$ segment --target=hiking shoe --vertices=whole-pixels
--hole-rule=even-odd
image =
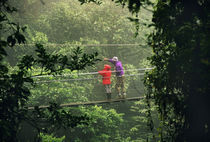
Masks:
[[[122,98],[125,99],[126,97],[126,93],[123,93]]]
[[[118,99],[122,99],[122,95],[120,93],[118,96]]]

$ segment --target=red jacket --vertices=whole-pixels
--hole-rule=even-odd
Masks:
[[[104,86],[106,84],[111,84],[111,79],[110,81],[111,77],[111,66],[107,65],[104,65],[104,69],[100,71],[98,71],[99,74],[103,76],[102,80],[103,78],[103,82]]]

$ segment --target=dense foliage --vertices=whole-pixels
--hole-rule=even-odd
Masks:
[[[13,47],[17,44],[25,43],[26,39],[23,33],[25,31],[25,27],[22,27],[15,23],[10,22],[9,15],[17,10],[9,4],[7,0],[0,2],[1,7],[0,16],[1,16],[0,23],[0,27],[1,33],[7,32],[3,36],[2,34],[0,41],[0,107],[0,141],[4,142],[9,141],[18,141],[17,134],[20,129],[21,122],[25,121],[30,124],[36,128],[38,132],[42,131],[42,127],[39,127],[38,123],[39,121],[51,124],[56,127],[74,127],[78,124],[88,123],[84,121],[89,119],[85,116],[76,116],[72,115],[69,111],[59,110],[56,104],[52,104],[47,111],[42,111],[37,108],[32,113],[27,109],[26,103],[31,93],[30,92],[29,86],[33,86],[33,80],[29,71],[33,69],[32,67],[40,66],[41,70],[40,75],[43,71],[48,74],[59,73],[65,68],[69,68],[71,71],[84,69],[87,65],[91,65],[95,63],[98,59],[96,57],[98,53],[92,54],[83,54],[79,48],[75,49],[73,54],[69,60],[67,56],[56,54],[57,55],[48,54],[41,44],[37,44],[36,47],[37,58],[35,58],[31,55],[27,55],[23,56],[21,61],[17,65],[17,69],[12,72],[9,69],[8,65],[4,60],[7,55],[6,48]]]
[[[209,48],[210,44],[209,40],[210,36],[209,32],[210,22],[210,1],[191,0],[193,1],[170,0],[162,1],[161,0],[157,2],[153,16],[155,31],[151,36],[150,44],[153,48],[154,56],[150,57],[151,63],[156,67],[153,71],[149,73],[145,79],[145,83],[148,89],[147,99],[154,99],[156,104],[158,105],[158,110],[160,114],[161,126],[161,130],[160,135],[161,141],[175,141],[180,142],[185,141],[189,142],[198,141],[209,141],[209,135],[210,117],[208,109],[209,105],[210,77],[209,72],[210,66],[209,62],[210,58],[210,52]]]
[[[28,25],[28,35],[27,37],[30,43],[37,40],[41,38],[43,42],[60,43],[65,43],[75,41],[82,41],[83,44],[95,40],[102,44],[111,43],[145,43],[146,38],[141,33],[139,37],[134,38],[135,28],[132,24],[127,17],[131,17],[127,9],[123,9],[119,6],[114,5],[112,1],[104,1],[101,5],[91,4],[87,4],[82,5],[77,1],[70,1],[66,0],[56,1],[46,0],[44,5],[38,0],[35,1],[21,0],[21,2],[24,6],[16,4],[20,11],[15,15],[15,19],[23,25]],[[148,24],[146,20],[150,20],[151,12],[145,12],[141,17],[142,21],[140,27],[139,27],[144,34],[148,34],[148,31],[143,24]]]
[[[210,66],[209,61],[210,17],[209,8],[210,4],[209,0],[193,0],[189,1],[175,0],[159,0],[155,1],[143,0],[113,0],[104,2],[100,0],[79,0],[80,3],[65,0],[59,1],[51,0],[47,1],[22,0],[17,4],[15,0],[10,2],[19,10],[16,14],[10,14],[17,9],[9,6],[7,0],[2,0],[1,4],[0,27],[1,32],[0,51],[0,81],[1,85],[0,112],[0,121],[1,127],[0,131],[1,141],[17,141],[17,133],[23,120],[29,123],[39,132],[53,133],[55,135],[41,135],[43,141],[47,139],[62,141],[64,130],[59,136],[59,130],[54,130],[60,126],[76,128],[67,130],[65,140],[82,141],[87,137],[92,141],[144,141],[148,140],[173,141],[208,141],[210,121],[208,112],[209,104],[208,104],[210,88],[209,82],[210,78],[209,74]],[[123,62],[126,68],[135,68],[147,63],[144,58],[151,55],[150,49],[146,50],[146,35],[150,34],[147,42],[153,49],[153,55],[150,60],[154,69],[147,74],[144,81],[148,91],[146,95],[147,109],[145,109],[145,104],[141,102],[136,103],[129,115],[123,115],[116,112],[124,113],[130,108],[128,102],[121,105],[111,106],[116,109],[105,109],[101,107],[79,108],[74,109],[80,116],[72,116],[68,110],[60,109],[57,104],[52,103],[48,111],[36,109],[33,114],[27,112],[26,105],[45,104],[47,100],[55,100],[59,103],[66,101],[84,101],[94,99],[94,91],[98,89],[99,85],[94,86],[90,83],[81,84],[68,82],[64,83],[55,82],[48,84],[41,83],[34,88],[34,83],[31,76],[37,75],[37,71],[42,74],[55,74],[63,72],[70,73],[74,70],[84,69],[88,65],[93,65],[97,54],[89,55],[93,51],[99,52],[100,58],[117,55]],[[123,47],[118,46],[111,50],[107,47],[88,47],[74,48],[71,44],[99,44],[102,43],[137,43],[143,47]],[[37,44],[34,52],[31,47],[37,42],[47,45],[49,53],[48,54],[41,44]],[[95,71],[104,65],[100,63],[92,68],[87,68],[87,71]],[[138,79],[134,78],[128,78],[126,87],[134,86],[131,82]],[[26,39],[31,45],[22,46],[17,50],[16,44],[26,43]],[[113,3],[127,8],[121,11],[112,5]],[[147,124],[154,133],[152,134],[146,130],[146,115],[148,120]],[[154,119],[156,115],[155,111],[156,107],[159,113],[160,122]],[[152,24],[148,19],[151,15],[151,7],[154,7]],[[15,57],[10,57],[5,60],[7,53]],[[22,58],[21,63],[17,64],[17,59]],[[124,127],[130,129],[129,136]],[[68,133],[79,133],[80,137]],[[12,22],[17,20],[21,25]],[[137,38],[130,38],[137,34]],[[86,7],[84,3],[90,3]],[[73,76],[76,80],[79,76]],[[8,50],[9,46],[14,48]],[[133,123],[129,121],[132,117]],[[154,28],[154,33],[150,33]],[[62,138],[52,138],[57,136]],[[85,54],[81,55],[84,50]],[[124,125],[116,126],[123,123]],[[133,24],[129,23],[129,19]],[[43,81],[38,79],[35,81]]]

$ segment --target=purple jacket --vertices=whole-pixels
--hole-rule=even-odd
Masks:
[[[113,65],[114,64],[116,72],[116,76],[123,76],[124,75],[123,66],[122,68],[122,63],[119,61],[114,62],[112,59],[109,59],[109,63],[110,61]]]

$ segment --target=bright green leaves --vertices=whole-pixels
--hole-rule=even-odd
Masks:
[[[38,38],[40,41],[44,40],[46,44],[45,36],[49,42],[54,43],[70,43],[84,39],[88,42],[90,40],[95,40],[102,44],[113,43],[133,43],[146,42],[141,40],[145,35],[145,33],[151,30],[146,28],[142,23],[151,24],[151,13],[145,10],[141,12],[143,13],[137,17],[134,16],[133,19],[139,18],[139,21],[133,22],[132,23],[126,18],[131,16],[127,9],[123,9],[119,6],[115,6],[117,5],[113,2],[109,1],[103,1],[103,4],[99,6],[91,3],[82,5],[82,7],[78,1],[71,1],[73,2],[65,1],[57,1],[55,2],[50,2],[45,4],[46,9],[42,9],[43,12],[37,12],[40,16],[36,17],[32,17],[32,21],[28,21],[28,25],[30,25],[31,33],[33,36],[34,32],[37,36],[37,32],[41,32],[44,34]],[[139,28],[139,36],[136,38],[134,38],[136,30],[133,24],[138,24]],[[21,19],[22,23],[25,23],[25,19]],[[31,38],[33,42],[35,38]],[[31,15],[34,13],[27,13]]]
[[[88,108],[82,107],[80,107],[79,110],[81,114],[88,114],[86,115],[90,118],[89,125],[79,125],[73,129],[71,131],[71,135],[73,139],[73,140],[78,139],[81,141],[120,141],[119,133],[120,134],[118,127],[122,124],[123,120],[122,118],[123,114],[120,114],[115,111],[117,110],[112,109],[106,110],[99,106],[92,106]]]
[[[42,142],[64,142],[65,137],[66,136],[60,137],[59,138],[52,135],[48,135],[43,133],[40,133],[40,136],[42,140]]]

